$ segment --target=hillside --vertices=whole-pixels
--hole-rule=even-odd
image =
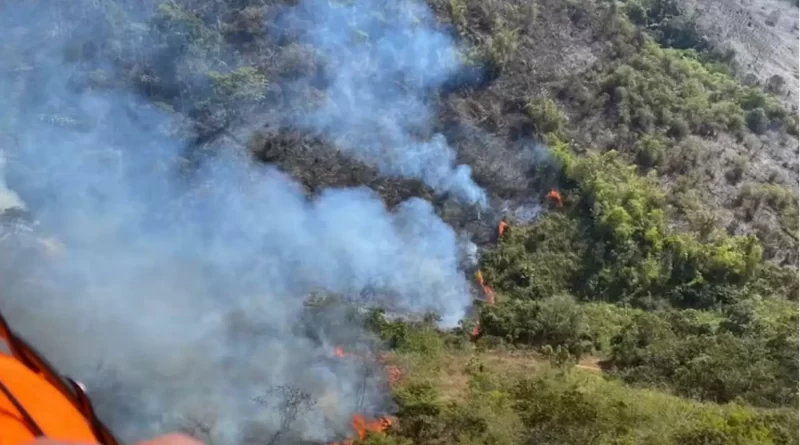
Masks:
[[[212,445],[357,443],[362,444],[798,444],[798,5],[788,0],[590,0],[441,0],[389,2],[378,0],[230,0],[30,1],[0,6],[0,139],[3,228],[0,249],[0,311],[60,367],[86,384],[101,414],[128,443],[170,429],[186,430]]]

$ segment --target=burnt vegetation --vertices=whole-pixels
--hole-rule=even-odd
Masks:
[[[323,63],[280,15],[281,2],[264,0],[155,0],[147,2],[105,2],[91,9],[82,2],[58,2],[42,9],[36,20],[58,22],[65,34],[42,35],[0,46],[4,67],[18,81],[6,98],[21,105],[25,96],[37,95],[37,61],[27,60],[25,45],[37,45],[36,39],[64,39],[64,58],[74,65],[74,88],[134,90],[155,107],[181,117],[182,126],[155,129],[191,139],[187,160],[228,143],[245,147],[259,161],[274,164],[300,182],[310,197],[325,188],[364,185],[378,192],[390,208],[410,196],[432,201],[445,222],[471,235],[481,248],[479,267],[498,296],[497,305],[475,305],[482,335],[472,342],[468,321],[456,331],[439,332],[430,319],[413,323],[388,319],[378,310],[352,320],[363,322],[388,345],[406,377],[392,390],[399,421],[385,432],[367,435],[365,444],[797,444],[798,336],[797,112],[778,98],[784,79],[772,79],[763,85],[742,83],[735,52],[720,50],[676,0],[578,1],[568,0],[428,0],[441,28],[461,42],[466,69],[426,96],[436,112],[427,128],[418,128],[421,140],[439,131],[489,194],[492,210],[482,213],[435,194],[420,181],[390,177],[333,149],[333,143],[290,123],[322,102],[330,79]],[[301,411],[314,403],[296,388],[280,388],[283,430],[264,432],[253,444],[284,444]],[[564,196],[564,208],[546,207],[535,221],[518,220],[502,210],[540,202],[552,187]],[[79,129],[81,122],[65,105],[40,118]],[[548,357],[552,365],[520,370],[513,364],[535,351],[537,364]],[[575,366],[587,357],[596,357],[607,379]],[[511,227],[499,241],[494,234],[499,217],[507,216]],[[13,118],[0,120],[0,135],[13,132]],[[267,23],[287,23],[287,29],[272,29]],[[202,435],[202,421],[187,429]],[[391,5],[385,4],[384,20],[391,20]],[[113,60],[113,66],[97,65],[98,60]]]

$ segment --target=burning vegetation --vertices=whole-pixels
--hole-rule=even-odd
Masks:
[[[343,347],[339,346],[334,348],[334,354],[336,357],[343,358],[347,357],[365,361],[372,361],[382,366],[384,371],[385,371],[388,383],[392,386],[396,385],[402,377],[402,372],[400,368],[390,363],[388,356],[385,352],[380,352],[374,355],[365,354],[361,355],[352,353],[347,353]]]
[[[497,230],[497,234],[498,240],[502,238],[504,235],[509,226],[507,222],[501,220],[498,224]]]
[[[373,419],[369,419],[363,415],[359,414],[353,414],[351,425],[357,439],[353,438],[338,442],[331,442],[326,445],[353,445],[356,440],[365,440],[368,433],[383,433],[394,424],[395,420],[389,416],[379,416]],[[379,353],[373,356],[365,354],[361,355],[352,353],[347,353],[343,347],[339,346],[334,348],[334,355],[339,358],[350,358],[358,360],[372,361],[381,365],[386,373],[387,381],[392,388],[399,383],[402,376],[402,372],[400,368],[390,363],[385,353]]]
[[[382,417],[373,420],[369,420],[362,416],[355,414],[352,419],[352,428],[358,439],[349,439],[338,442],[332,442],[325,445],[351,445],[355,444],[357,440],[361,441],[365,440],[370,433],[385,433],[393,424],[392,418],[386,417]]]
[[[563,206],[562,199],[561,195],[559,191],[554,189],[551,189],[546,195],[546,199],[558,208],[562,208]]]
[[[0,303],[26,338],[87,387],[100,412],[127,443],[191,422],[211,445],[303,443],[349,445],[385,431],[426,445],[460,443],[512,444],[551,439],[553,444],[652,440],[630,423],[641,396],[605,403],[606,394],[587,395],[568,378],[507,389],[477,370],[469,383],[475,399],[455,410],[438,402],[431,388],[414,381],[417,399],[394,412],[397,393],[420,375],[397,352],[412,342],[413,322],[388,323],[380,338],[391,352],[353,353],[376,335],[336,306],[313,311],[298,302],[319,289],[404,314],[438,313],[444,322],[425,325],[434,347],[418,346],[428,361],[455,336],[464,344],[483,335],[532,349],[552,344],[577,357],[592,348],[609,357],[621,378],[720,403],[738,402],[797,407],[796,313],[766,305],[797,297],[797,277],[763,262],[760,241],[718,230],[689,189],[674,195],[703,235],[674,231],[663,192],[625,159],[649,159],[647,168],[667,175],[699,165],[693,138],[750,120],[781,119],[779,110],[752,89],[739,89],[716,68],[702,77],[701,59],[661,49],[626,20],[657,10],[634,0],[624,8],[592,9],[604,2],[543,1],[521,14],[514,2],[457,1],[431,8],[416,1],[121,0],[33,0],[0,5],[0,148],[9,160],[0,175],[0,201],[10,207],[5,188],[17,188],[35,220],[51,260],[32,259],[3,235]],[[743,423],[758,426],[741,443],[775,434],[770,443],[791,443],[796,437],[766,431],[777,419],[737,410],[727,419],[715,405],[707,418],[683,435],[661,437],[672,425],[658,427],[651,443],[698,443],[708,437],[734,443]],[[599,66],[574,70],[559,100],[539,99],[539,89],[553,90],[563,65],[528,60],[551,36],[592,39]],[[741,193],[753,212],[780,208],[781,237],[758,235],[773,244],[768,256],[788,246],[787,264],[796,264],[796,199],[771,186]],[[574,135],[612,134],[629,125],[615,142],[620,151],[597,154],[561,142]],[[558,157],[557,182],[539,178],[532,168]],[[480,61],[462,67],[461,38],[468,34]],[[507,199],[514,218],[497,222],[490,204]],[[695,94],[668,94],[682,84],[703,94],[689,106],[672,102]],[[473,331],[443,331],[464,319],[472,304]],[[601,213],[590,219],[568,211],[575,201]],[[592,127],[616,112],[621,120],[609,132]],[[433,9],[456,27],[458,33],[443,32]],[[549,144],[531,149],[529,128]],[[475,261],[462,259],[463,244],[474,247]],[[581,25],[579,32],[551,33],[561,26]],[[549,298],[569,294],[592,305]],[[575,104],[600,110],[562,113]],[[526,110],[515,123],[504,110]],[[502,75],[489,94],[474,94]],[[641,333],[656,333],[652,344],[642,344]],[[588,414],[584,416],[540,416],[548,412]],[[669,412],[697,412],[694,403]],[[589,128],[572,125],[589,115]],[[481,312],[502,320],[493,327]],[[731,176],[738,182],[749,177],[740,170]],[[610,62],[605,52],[627,58]],[[614,331],[616,338],[591,338]]]

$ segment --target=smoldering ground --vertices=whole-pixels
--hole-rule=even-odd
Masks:
[[[306,297],[316,290],[349,298],[370,298],[363,304],[387,304],[401,311],[438,311],[450,325],[462,317],[469,302],[468,284],[457,266],[462,259],[457,235],[437,217],[429,203],[413,198],[388,211],[375,194],[365,188],[326,190],[310,201],[292,180],[269,166],[256,166],[233,146],[211,153],[194,152],[190,163],[186,160],[187,146],[174,133],[183,128],[176,117],[138,96],[125,77],[130,65],[157,58],[148,74],[182,79],[168,88],[178,104],[189,85],[206,91],[200,65],[189,63],[194,51],[170,41],[177,34],[202,34],[189,16],[188,27],[161,40],[157,28],[148,28],[147,2],[17,2],[0,7],[0,46],[4,54],[0,89],[5,101],[0,106],[6,185],[19,195],[27,212],[19,226],[33,230],[4,238],[1,305],[12,326],[45,353],[62,371],[87,384],[101,415],[124,440],[131,441],[192,423],[208,431],[217,444],[323,442],[346,430],[352,413],[381,413],[390,409],[385,377],[377,366],[333,358],[332,350],[338,344],[375,349],[374,340],[339,310],[317,311],[310,320]],[[460,183],[473,187],[467,170],[453,166],[445,145],[426,149],[423,144],[408,152],[425,163],[403,168],[403,150],[366,156],[389,174],[407,174],[431,182],[434,188],[454,192]],[[388,116],[425,111],[417,83],[409,94],[413,107],[397,110],[406,103],[395,89],[390,102],[355,100],[352,107],[382,106]],[[386,146],[409,150],[403,126],[387,126],[394,142]],[[183,48],[175,58],[165,60],[164,44]],[[43,237],[55,239],[47,256],[40,253]],[[354,119],[338,122],[355,130],[367,124]],[[191,59],[192,63],[226,64],[221,60]],[[319,122],[321,112],[311,113],[310,122]],[[477,188],[463,196],[481,196]],[[435,46],[450,44],[444,40],[433,40]]]

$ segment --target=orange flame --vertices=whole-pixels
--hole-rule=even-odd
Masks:
[[[361,415],[355,414],[352,418],[352,426],[359,440],[364,441],[368,432],[383,432],[393,425],[393,421],[390,417],[383,416],[373,420],[368,420]],[[373,358],[383,366],[387,373],[387,377],[390,385],[394,385],[398,383],[402,377],[402,372],[400,368],[389,363],[387,356],[383,353],[379,353]],[[340,357],[350,356],[364,358],[358,355],[345,352],[344,347],[338,346],[334,350],[335,356]],[[354,438],[340,442],[333,442],[326,445],[354,445],[356,441]]]
[[[486,300],[489,305],[494,305],[495,303],[495,298],[493,292],[491,288],[487,286],[483,286],[483,290],[486,298]]]
[[[557,207],[561,208],[563,204],[562,202],[562,198],[560,192],[555,189],[551,189],[546,195],[546,198],[551,200],[555,203]]]
[[[375,358],[377,362],[383,365],[387,373],[388,383],[389,381],[390,386],[395,386],[401,379],[403,375],[401,369],[397,366],[390,364],[385,354],[381,353]]]
[[[476,320],[476,323],[472,330],[471,335],[474,339],[474,337],[478,337],[480,334],[480,324],[479,320]]]
[[[508,228],[510,226],[506,222],[501,220],[499,223],[497,228],[498,238],[502,238],[505,232]]]
[[[482,289],[485,297],[488,304],[494,305],[495,299],[492,289],[486,285],[481,271],[480,270],[475,273],[475,278],[478,284]]]
[[[481,271],[477,270],[474,276],[477,283],[482,289],[487,303],[489,305],[495,305],[495,298],[494,294],[492,290],[489,286],[485,284],[485,281]],[[479,320],[476,320],[476,323],[471,332],[471,336],[475,338],[479,336],[481,332]]]
[[[354,414],[352,422],[353,427],[357,434],[360,440],[365,440],[368,432],[374,432],[378,433],[386,431],[392,424],[391,418],[385,417],[379,417],[378,419],[369,421],[362,416]]]
[[[401,380],[403,375],[402,370],[398,367],[389,363],[385,354],[379,353],[374,359],[383,366],[386,372],[388,381],[391,386],[396,385]],[[343,348],[337,345],[334,350],[335,356],[339,357],[352,356],[364,359],[369,359],[365,357],[359,357],[358,355],[345,352]]]
[[[374,420],[368,420],[361,415],[355,414],[352,418],[352,427],[358,437],[358,440],[362,441],[366,439],[368,433],[380,433],[384,432],[394,424],[391,418],[384,416],[378,418]],[[326,445],[354,445],[356,439],[351,439],[340,442],[330,443]]]
[[[483,276],[481,271],[479,270],[477,271],[476,271],[474,276],[477,282],[480,286],[484,286],[485,284]]]

